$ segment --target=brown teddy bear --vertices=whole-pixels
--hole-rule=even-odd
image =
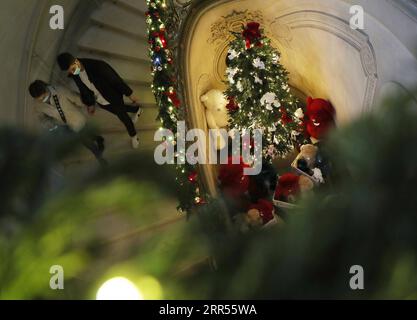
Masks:
[[[314,174],[313,170],[316,166],[316,158],[319,150],[317,146],[311,144],[307,144],[300,147],[300,153],[297,158],[296,167],[300,170],[307,174],[312,176]]]

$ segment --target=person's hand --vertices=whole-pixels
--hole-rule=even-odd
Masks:
[[[90,115],[94,115],[95,113],[96,108],[95,107],[93,104],[92,106],[88,106],[87,108],[88,112]]]
[[[138,104],[138,100],[140,100],[133,94],[128,98],[133,102],[131,103]]]

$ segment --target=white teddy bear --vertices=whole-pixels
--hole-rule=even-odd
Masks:
[[[229,116],[227,108],[228,101],[226,97],[222,91],[217,89],[212,89],[202,96],[201,97],[201,101],[204,105],[206,109],[206,117],[209,129],[216,130],[227,128],[229,120]],[[217,143],[216,148],[219,150],[223,149],[226,145],[225,137],[224,137],[217,133]]]

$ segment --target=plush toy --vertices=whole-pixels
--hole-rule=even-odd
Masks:
[[[201,97],[201,101],[204,105],[206,109],[206,117],[209,129],[217,130],[228,127],[229,115],[228,111],[227,106],[229,102],[227,98],[221,90],[214,89],[209,91]],[[218,150],[223,149],[226,145],[226,137],[220,136],[219,132],[216,132],[217,136],[217,143],[216,147]]]
[[[313,142],[320,141],[335,124],[335,117],[336,115],[335,110],[330,102],[326,100],[322,99],[314,99],[308,96],[307,103],[307,107],[305,115],[306,117],[306,131],[310,136]]]
[[[249,210],[246,216],[246,221],[250,226],[255,227],[259,227],[265,225],[274,219],[274,208],[272,202],[261,198],[258,202],[249,206]]]
[[[282,175],[279,179],[278,184],[275,193],[275,199],[280,201],[287,202],[294,202],[297,196],[310,190],[314,189],[314,184],[310,178],[304,176],[300,176],[290,173]]]
[[[302,145],[300,149],[300,153],[297,158],[297,162],[296,164],[298,169],[310,175],[313,175],[313,170],[316,166],[316,159],[318,152],[318,147],[314,145],[310,144],[306,144],[308,145]]]
[[[249,176],[244,175],[244,169],[251,167],[243,162],[242,157],[237,157],[229,156],[228,160],[228,164],[224,164],[220,166],[219,175],[220,188],[227,197],[232,198],[238,198],[245,194],[248,190],[249,184]],[[232,164],[234,159],[238,164]]]

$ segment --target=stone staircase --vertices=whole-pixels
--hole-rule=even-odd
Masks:
[[[89,25],[78,40],[73,50],[80,58],[94,58],[103,60],[109,63],[120,75],[133,90],[144,110],[143,114],[136,125],[140,139],[140,150],[153,151],[157,144],[153,138],[156,130],[160,127],[160,123],[157,119],[158,111],[151,88],[150,60],[148,55],[147,28],[145,18],[145,13],[147,9],[145,0],[108,0],[99,5],[90,17]],[[124,126],[114,115],[102,110],[97,110],[95,116],[90,118],[90,122],[98,127],[106,142],[106,158],[110,159],[117,156],[136,151],[131,148],[130,139]],[[88,162],[94,162],[93,156],[81,149],[80,154],[68,160],[67,165],[72,167],[77,164]]]
[[[153,139],[155,132],[160,126],[160,122],[156,120],[158,111],[151,88],[150,60],[148,56],[147,29],[145,21],[146,0],[111,0],[101,3],[97,2],[97,9],[92,12],[87,26],[80,26],[80,39],[71,39],[76,43],[68,43],[63,45],[62,50],[73,52],[77,57],[101,59],[109,63],[131,87],[138,98],[144,111],[136,126],[140,140],[140,151],[149,151],[149,157],[153,157],[153,151],[157,144]],[[126,223],[123,219],[116,214],[113,222],[101,221],[103,233],[108,241],[106,245],[109,252],[127,252],[135,247],[138,251],[145,239],[158,238],[158,247],[154,249],[152,254],[156,257],[164,255],[174,243],[175,239],[181,239],[186,227],[184,215],[180,215],[176,210],[177,200],[172,198],[163,198],[157,205],[156,210],[150,213],[138,207],[137,220],[122,230],[117,229],[117,222]],[[113,159],[132,153],[139,152],[131,148],[130,138],[123,124],[113,115],[103,110],[97,109],[96,114],[90,118],[90,122],[96,125],[105,139],[106,148],[105,157],[111,164]],[[55,170],[53,179],[56,185],[65,184],[66,177],[82,177],[85,173],[96,170],[99,166],[93,156],[86,149],[81,147],[79,152],[66,161]],[[60,82],[75,92],[79,92],[73,82],[66,80],[58,70]],[[183,261],[184,265],[198,266],[201,260],[200,256]],[[179,270],[185,269],[178,265]]]

